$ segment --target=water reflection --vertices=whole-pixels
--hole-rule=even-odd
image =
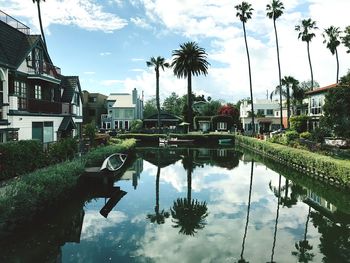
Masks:
[[[137,158],[132,166],[117,180],[108,184],[95,182],[82,188],[84,194],[75,196],[59,211],[52,215],[53,219],[43,218],[34,225],[41,225],[36,230],[31,226],[24,227],[21,233],[4,235],[0,233],[1,251],[0,262],[175,262],[319,262],[346,262],[350,258],[349,229],[349,211],[345,209],[348,205],[342,205],[342,200],[348,200],[349,194],[337,192],[331,199],[325,198],[331,190],[315,188],[311,183],[306,189],[301,176],[288,171],[268,169],[256,156],[228,149],[178,148],[171,149],[146,148],[137,150]],[[333,200],[341,205],[336,208]]]

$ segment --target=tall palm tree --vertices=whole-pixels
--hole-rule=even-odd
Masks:
[[[276,24],[276,20],[283,14],[283,10],[284,8],[283,3],[278,0],[272,0],[271,6],[269,3],[266,7],[267,15],[270,19],[273,19],[273,23],[274,27],[276,44],[277,54],[278,67],[279,77],[280,98],[280,122],[281,128],[283,127],[282,100],[282,95],[281,88],[282,90],[281,75],[281,71],[280,62],[279,51],[278,38]]]
[[[311,41],[316,35],[311,31],[318,29],[317,25],[316,27],[316,22],[311,20],[311,18],[306,19],[302,20],[301,25],[297,25],[295,26],[295,30],[299,32],[298,37],[298,38],[307,43],[307,50],[309,63],[311,76],[311,90],[313,90],[314,82],[312,66],[311,61],[309,44]]]
[[[166,68],[170,67],[169,63],[165,62],[165,59],[162,57],[158,56],[157,58],[153,57],[149,58],[151,59],[145,63],[149,67],[154,67],[154,69],[156,73],[156,103],[158,115],[158,121],[157,123],[158,127],[158,131],[160,131],[160,126],[161,128],[160,121],[160,107],[159,88],[159,71],[160,67],[164,72],[164,68]]]
[[[243,1],[241,4],[235,6],[236,11],[237,9],[236,17],[238,17],[242,23],[243,27],[244,36],[246,49],[248,64],[249,75],[250,91],[251,106],[252,118],[252,131],[254,135],[255,133],[254,112],[253,98],[252,81],[251,72],[250,59],[248,46],[246,34],[245,24],[252,16],[252,11],[254,10],[249,3]]]
[[[41,33],[41,37],[42,36],[45,48],[46,50],[47,48],[46,41],[43,28],[41,16],[40,3],[42,1],[46,2],[44,1],[46,0],[32,0],[34,4],[36,1],[37,5],[37,6],[39,21]]]
[[[336,57],[337,66],[336,83],[340,82],[339,81],[339,60],[338,55],[337,48],[340,44],[340,40],[339,40],[341,32],[339,28],[339,27],[330,26],[329,28],[325,29],[323,34],[324,39],[323,43],[325,43],[327,47],[334,56],[335,53]]]
[[[187,42],[179,45],[181,49],[173,50],[172,54],[173,58],[171,65],[173,68],[174,75],[180,78],[187,78],[187,110],[188,118],[187,120],[190,124],[190,130],[193,126],[193,120],[192,97],[192,75],[198,76],[202,74],[207,75],[210,64],[207,60],[207,54],[204,48],[199,47],[196,42]]]

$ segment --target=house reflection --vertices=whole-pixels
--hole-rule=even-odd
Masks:
[[[134,188],[135,189],[137,188],[138,182],[140,178],[140,174],[142,173],[143,169],[143,160],[140,158],[139,158],[134,161],[134,162],[131,166],[131,167],[127,169],[124,173],[119,179],[120,180],[122,180],[131,181]]]

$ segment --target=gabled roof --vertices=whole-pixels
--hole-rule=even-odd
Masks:
[[[320,93],[326,92],[331,89],[334,88],[335,88],[339,85],[336,83],[334,84],[333,84],[323,87],[317,88],[311,91],[305,92],[306,95],[312,95]]]
[[[133,94],[121,93],[113,93],[108,96],[107,101],[115,101],[115,103],[113,105],[114,108],[134,108],[135,106],[135,104],[133,104],[132,95]]]
[[[11,69],[17,69],[25,59],[31,51],[39,42],[43,47],[43,43],[40,35],[27,35],[2,21],[0,21],[0,65],[7,67]],[[50,58],[44,47],[45,56],[50,63],[52,63]]]
[[[72,102],[75,90],[75,87],[78,87],[79,92],[81,95],[81,89],[80,85],[79,78],[78,76],[61,76],[61,87],[64,89],[61,100],[62,102],[66,102],[68,103]],[[81,99],[83,99],[82,95],[81,97],[80,95]]]

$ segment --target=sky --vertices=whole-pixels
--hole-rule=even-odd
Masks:
[[[48,0],[40,2],[45,35],[51,59],[56,66],[60,67],[63,75],[75,75],[79,76],[82,89],[107,95],[111,93],[128,92],[136,88],[140,94],[144,93],[145,100],[155,97],[155,70],[146,66],[146,61],[152,57],[163,56],[168,62],[172,62],[172,51],[178,49],[180,44],[190,41],[194,41],[207,52],[210,65],[207,76],[193,77],[193,90],[196,94],[231,103],[250,96],[248,68],[242,25],[236,14],[234,6],[242,2],[233,0],[74,0]],[[324,29],[332,25],[343,29],[350,24],[349,14],[350,0],[284,0],[284,14],[276,21],[279,40],[281,68],[282,76],[292,76],[301,81],[310,80],[310,71],[307,56],[306,43],[298,39],[298,34],[293,28],[304,19],[311,18],[316,21],[318,29],[310,45],[311,58],[315,79],[322,87],[336,82],[336,59],[326,47],[322,35]],[[252,73],[253,97],[261,99],[266,98],[266,94],[272,92],[278,84],[278,74],[276,46],[272,20],[266,17],[266,5],[272,1],[249,0],[254,9],[252,19],[247,22],[246,26]],[[0,0],[0,9],[30,27],[32,35],[40,33],[36,4],[29,0]],[[162,101],[173,92],[183,96],[187,91],[187,80],[174,77],[171,68],[160,73],[160,97]],[[340,76],[345,75],[350,68],[350,56],[342,44],[338,49],[340,64]]]

